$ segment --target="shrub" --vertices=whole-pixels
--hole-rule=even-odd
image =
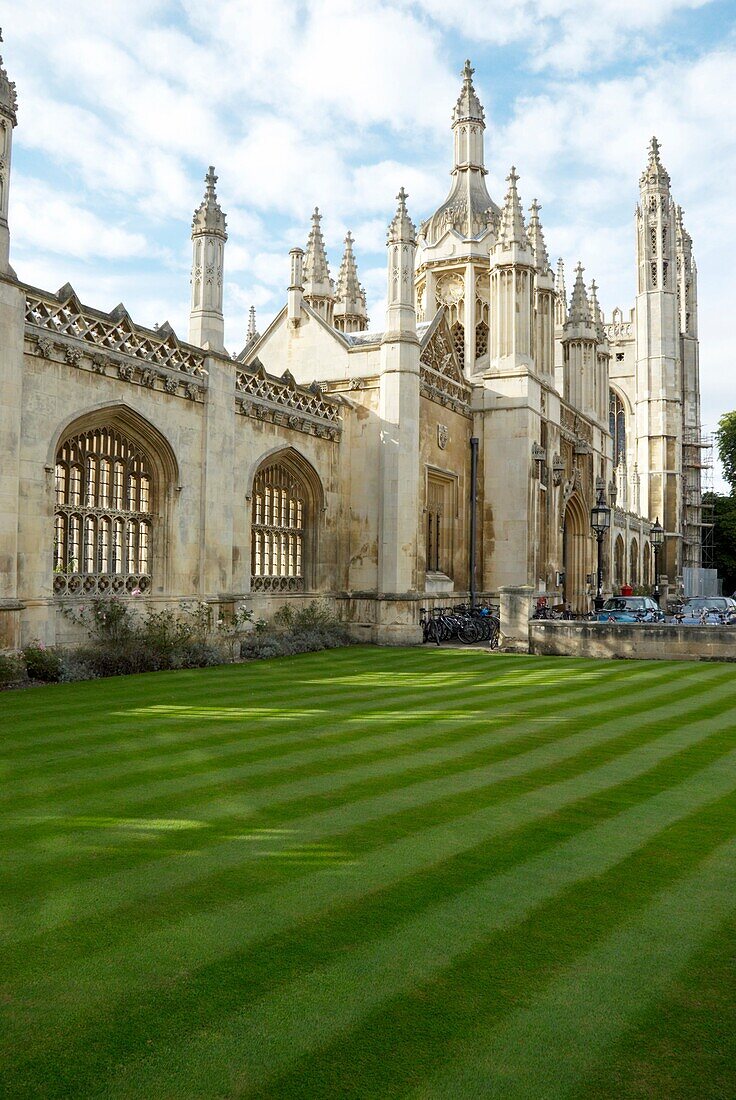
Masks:
[[[45,647],[41,642],[33,642],[24,648],[22,653],[27,675],[32,680],[44,682],[57,682],[61,679],[63,666],[61,654],[55,649]]]
[[[240,651],[243,658],[256,659],[317,651],[350,644],[351,640],[340,620],[323,604],[314,601],[300,608],[284,605],[275,613],[272,622],[257,621],[253,632],[242,642]]]
[[[22,683],[26,679],[24,666],[20,657],[0,654],[0,687]]]

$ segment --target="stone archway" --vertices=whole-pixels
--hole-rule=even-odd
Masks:
[[[575,491],[566,505],[563,523],[563,568],[565,575],[565,582],[563,590],[564,603],[569,603],[573,611],[580,612],[588,610],[587,578],[590,543],[590,532],[587,514],[580,495]]]

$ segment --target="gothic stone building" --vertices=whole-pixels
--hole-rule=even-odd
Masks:
[[[698,564],[698,473],[691,446],[699,423],[696,281],[691,245],[654,140],[641,181],[636,234],[638,293],[632,313],[604,322],[593,283],[586,287],[578,264],[569,301],[561,262],[552,273],[536,201],[525,219],[512,167],[503,205],[493,202],[485,186],[484,117],[467,63],[453,117],[454,162],[448,199],[416,230],[402,189],[388,232],[387,311],[381,332],[370,328],[349,234],[336,286],[329,272],[317,210],[306,250],[292,249],[287,302],[261,336],[252,318],[245,349],[232,357],[223,345],[223,279],[227,234],[211,168],[203,201],[194,214],[191,319],[186,342],[166,324],[152,331],[135,323],[122,304],[108,314],[81,303],[69,284],[55,294],[26,285],[9,265],[8,197],[17,94],[3,69],[0,84],[0,645],[64,641],[72,628],[60,608],[99,593],[165,604],[198,598],[227,609],[244,603],[263,615],[288,600],[325,597],[366,641],[416,641],[420,605],[523,584],[580,609],[588,607],[596,547],[590,528],[590,508],[602,491],[613,508],[612,529],[605,547],[607,587],[652,581],[650,524],[658,516],[668,535],[661,571],[674,580],[684,564]],[[474,471],[477,554],[471,579],[470,538]]]

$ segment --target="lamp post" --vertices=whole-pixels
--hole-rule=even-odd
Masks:
[[[659,554],[664,542],[665,534],[664,530],[657,517],[650,531],[650,541],[654,549],[654,588],[653,595],[658,607],[660,604],[659,575]]]
[[[596,612],[600,612],[604,603],[602,590],[603,584],[602,550],[604,537],[611,525],[611,510],[606,501],[604,490],[601,487],[595,504],[591,510],[591,526],[596,536],[597,542],[597,588],[594,600],[594,608]]]

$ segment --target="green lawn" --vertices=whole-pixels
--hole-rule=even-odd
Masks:
[[[2,878],[0,1095],[12,1098],[319,1098],[629,1098],[731,1100],[736,1096],[736,665],[527,659],[461,651],[357,648],[238,666],[92,682],[0,695]]]

